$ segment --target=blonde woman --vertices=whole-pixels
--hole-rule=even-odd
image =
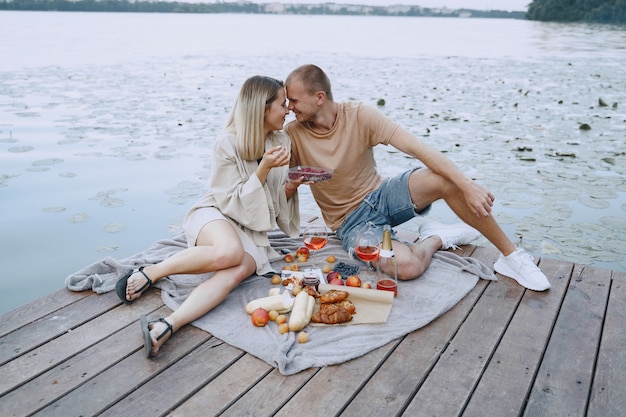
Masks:
[[[149,358],[156,356],[163,343],[181,327],[199,318],[221,303],[239,283],[254,273],[261,275],[272,271],[269,260],[278,255],[270,245],[266,232],[278,227],[291,237],[298,237],[300,223],[296,190],[299,184],[288,182],[288,166],[290,158],[290,140],[282,130],[288,110],[283,82],[269,77],[254,76],[244,82],[225,128],[218,136],[214,144],[210,192],[192,207],[183,222],[188,248],[157,264],[145,266],[127,273],[116,285],[117,294],[127,304],[134,302],[157,280],[175,274],[197,274],[213,272],[211,277],[193,290],[180,307],[169,316],[150,322],[143,315],[140,320],[144,335],[146,354]]]

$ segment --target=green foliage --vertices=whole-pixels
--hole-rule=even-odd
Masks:
[[[586,22],[607,23],[626,24],[626,0],[533,0],[530,4],[526,16],[529,20],[569,22]]]

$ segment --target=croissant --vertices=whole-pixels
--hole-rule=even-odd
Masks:
[[[340,306],[344,308],[351,314],[355,314],[356,312],[356,308],[354,304],[349,300],[347,299],[345,299],[338,303],[336,303]]]
[[[335,324],[347,322],[352,319],[352,315],[346,310],[346,308],[337,304],[322,304],[319,310],[312,316],[311,321],[317,323],[331,324]]]
[[[322,304],[329,303],[336,303],[341,301],[349,297],[349,293],[345,291],[339,290],[330,290],[328,293],[324,294],[320,297],[320,301]]]
[[[320,298],[320,296],[319,292],[317,292],[315,288],[311,286],[306,286],[304,289],[308,294],[316,298]]]

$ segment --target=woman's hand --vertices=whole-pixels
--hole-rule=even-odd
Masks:
[[[288,164],[290,159],[290,153],[288,149],[284,146],[276,146],[266,151],[263,156],[260,165],[264,165],[271,169],[271,168],[283,166]]]
[[[288,164],[290,159],[290,151],[284,146],[279,146],[266,150],[255,173],[263,185],[264,184],[271,169],[277,167],[283,166]]]

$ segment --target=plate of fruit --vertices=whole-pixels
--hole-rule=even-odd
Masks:
[[[298,166],[290,168],[288,175],[290,180],[297,180],[303,177],[305,182],[318,182],[328,180],[332,178],[333,170],[329,169],[320,168],[307,166]]]

